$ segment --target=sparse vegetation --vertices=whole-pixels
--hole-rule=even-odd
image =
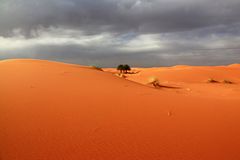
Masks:
[[[123,70],[124,66],[122,64],[120,65],[118,65],[117,70],[121,71],[119,72],[122,73],[123,73],[124,68]]]
[[[124,72],[127,73],[129,71],[131,71],[131,67],[130,66],[126,64],[125,66],[124,64]]]
[[[118,71],[119,69],[120,73],[126,73],[124,74],[128,73],[129,70],[130,72],[131,68],[129,65],[125,64],[126,65],[120,64],[117,68]]]
[[[218,81],[212,78],[210,78],[210,80],[209,78],[207,82],[210,83],[220,83]]]
[[[223,83],[228,84],[233,84],[233,82],[229,80],[225,79],[224,81],[223,79]]]
[[[222,81],[218,81],[212,78],[210,78],[210,80],[209,78],[207,82],[210,83],[221,83],[219,82],[223,83],[228,84],[233,84],[233,82],[227,79],[225,79]]]
[[[103,71],[103,69],[97,66],[90,66],[93,68],[100,71]]]
[[[159,82],[158,78],[154,77],[150,77],[148,81],[149,81],[148,85],[149,84],[153,85],[153,87],[157,88],[161,87]]]
[[[122,78],[126,78],[126,76],[122,73],[116,73],[115,75]]]

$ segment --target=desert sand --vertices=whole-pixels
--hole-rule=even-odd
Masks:
[[[181,66],[154,68],[134,68],[133,71],[137,74],[128,74],[126,79],[115,76],[115,69],[107,69],[103,72],[90,67],[38,60],[10,60],[0,61],[0,160],[7,160],[139,160],[240,160],[240,153],[240,68],[238,64],[228,66],[206,67]],[[147,84],[149,76],[156,76],[164,87],[157,89]],[[217,79],[221,83],[206,83],[209,78]],[[233,84],[222,83],[223,79],[232,80]]]

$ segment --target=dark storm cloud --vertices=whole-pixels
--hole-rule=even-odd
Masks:
[[[127,63],[138,66],[152,66],[181,64],[202,65],[206,64],[209,65],[235,63],[240,61],[240,0],[0,0],[0,59],[9,58],[38,58],[62,61],[89,65],[93,64],[105,66],[113,66],[119,63]]]
[[[22,31],[27,33],[33,29],[37,29],[39,26],[48,27],[53,26],[57,27],[78,28],[86,32],[92,33],[105,32],[125,32],[132,31],[148,33],[173,32],[181,31],[222,24],[230,24],[240,22],[240,0],[203,0],[199,1],[193,0],[114,0],[33,0],[0,0],[3,1],[0,5],[0,14],[1,26],[0,31],[1,35],[5,35],[10,34],[13,29],[20,28]]]

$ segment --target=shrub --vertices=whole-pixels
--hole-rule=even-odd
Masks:
[[[233,84],[233,82],[229,80],[225,79],[224,81],[223,79],[223,83],[228,84]]]
[[[91,66],[92,68],[100,71],[103,71],[103,69],[97,66]]]
[[[148,81],[149,83],[148,84],[154,85],[152,86],[156,88],[161,87],[159,81],[156,77],[150,77]]]
[[[115,74],[115,75],[122,78],[126,78],[126,76],[125,75],[121,73],[119,73]]]
[[[207,82],[210,83],[220,83],[218,81],[212,78],[210,78],[210,80],[209,78]]]

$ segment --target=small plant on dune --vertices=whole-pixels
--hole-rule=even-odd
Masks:
[[[210,83],[220,83],[218,81],[212,78],[210,78],[210,80],[209,78],[207,82]]]
[[[100,71],[103,71],[103,69],[97,66],[90,66],[93,68]]]
[[[158,79],[155,77],[150,77],[148,81],[150,83],[147,83],[153,85],[153,87],[157,88],[161,87],[161,86]]]
[[[233,82],[229,80],[225,79],[224,81],[223,79],[223,83],[228,84],[233,84]]]
[[[115,75],[122,78],[126,78],[126,76],[122,73],[116,73]]]

